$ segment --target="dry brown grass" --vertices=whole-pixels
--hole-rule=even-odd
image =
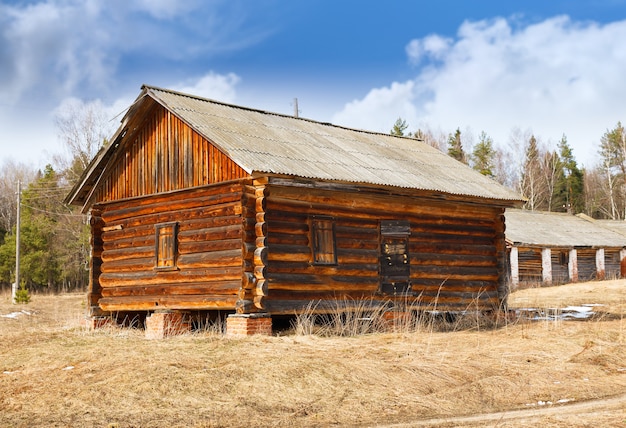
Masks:
[[[0,295],[0,315],[24,309],[32,313],[15,319],[0,317],[0,426],[136,427],[165,426],[217,427],[224,426],[408,426],[419,425],[448,426],[626,426],[625,404],[598,406],[599,411],[570,414],[542,414],[540,408],[556,407],[559,400],[569,400],[566,406],[626,393],[625,311],[626,281],[603,282],[519,291],[511,296],[512,307],[542,307],[587,303],[605,303],[611,315],[590,321],[512,323],[496,330],[370,334],[357,337],[284,336],[231,339],[212,333],[189,334],[160,341],[147,341],[141,331],[111,328],[90,332],[80,327],[83,295],[34,296],[30,305],[10,305],[8,295]],[[454,421],[454,417],[519,409],[538,410],[528,417]]]

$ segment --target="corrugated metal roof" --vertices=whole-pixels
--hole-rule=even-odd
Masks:
[[[602,220],[592,219],[593,222],[600,226],[625,236],[626,237],[626,220]]]
[[[245,170],[249,172],[284,174],[306,178],[392,186],[514,202],[522,201],[522,197],[516,193],[419,140],[351,129],[305,119],[282,115],[226,104],[154,87],[144,86],[144,91],[178,116],[198,132],[217,146]]]
[[[516,244],[549,247],[621,247],[626,246],[626,237],[613,231],[574,215],[563,213],[553,213],[513,209],[507,209],[505,214],[506,226],[506,238]]]

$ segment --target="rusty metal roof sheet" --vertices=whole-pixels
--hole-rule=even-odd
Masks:
[[[144,86],[144,92],[178,116],[190,126],[218,147],[245,170],[249,172],[284,174],[306,178],[392,186],[506,201],[514,203],[522,202],[522,197],[516,193],[419,140],[351,129],[320,122],[231,105],[155,87]]]
[[[533,211],[514,209],[507,209],[505,214],[506,226],[506,239],[519,245],[550,247],[626,247],[626,237],[620,234],[578,216],[564,213],[551,213],[540,211]]]

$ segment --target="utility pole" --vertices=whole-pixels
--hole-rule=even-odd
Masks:
[[[294,108],[294,117],[298,118],[299,117],[298,100],[297,98],[294,98],[293,102]]]
[[[15,281],[12,286],[12,303],[15,304],[16,302],[16,296],[17,290],[19,286],[20,280],[20,239],[21,207],[21,184],[18,179],[17,186],[17,207],[16,230],[16,262],[15,277]]]

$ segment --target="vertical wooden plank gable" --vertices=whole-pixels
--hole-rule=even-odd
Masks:
[[[247,172],[240,167],[231,159],[170,112],[156,104],[146,115],[138,130],[126,136],[116,156],[96,192],[96,203],[168,192],[248,177]]]

